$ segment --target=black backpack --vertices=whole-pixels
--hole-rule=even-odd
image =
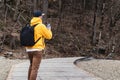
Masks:
[[[23,46],[33,46],[39,41],[41,37],[35,42],[34,37],[34,29],[37,24],[33,26],[30,26],[30,24],[28,24],[24,27],[23,27],[20,33],[20,44]]]

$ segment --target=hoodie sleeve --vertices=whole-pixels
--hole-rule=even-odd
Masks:
[[[52,37],[52,31],[46,28],[46,27],[43,23],[41,26],[41,33],[43,37],[47,39],[51,39]]]

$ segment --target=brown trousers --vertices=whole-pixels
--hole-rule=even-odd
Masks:
[[[28,56],[30,61],[30,64],[28,74],[28,80],[36,80],[37,76],[40,63],[41,63],[42,55],[43,52],[41,51],[36,51],[32,52],[28,52]]]

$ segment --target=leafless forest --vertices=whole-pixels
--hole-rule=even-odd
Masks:
[[[51,41],[47,41],[46,39],[47,47],[46,51],[48,55],[49,54],[60,56],[90,56],[106,58],[120,59],[120,0],[0,0],[0,49],[1,53],[11,50],[17,50],[19,54],[20,53],[22,48],[19,43],[19,34],[22,27],[27,23],[29,23],[30,19],[32,18],[32,14],[34,10],[39,10],[44,11],[45,15],[43,20],[44,24],[50,23],[52,26],[53,35],[53,39]]]

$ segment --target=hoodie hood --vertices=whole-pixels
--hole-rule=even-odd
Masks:
[[[31,26],[42,23],[42,19],[38,17],[33,17],[30,22],[30,24]]]

